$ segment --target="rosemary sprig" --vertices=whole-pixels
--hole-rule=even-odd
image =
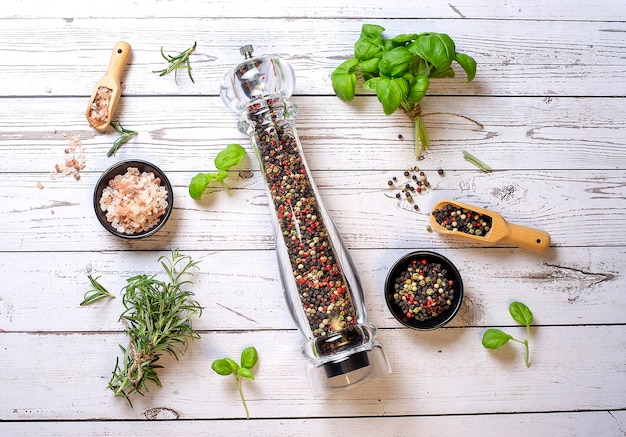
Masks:
[[[123,303],[125,310],[119,318],[126,326],[126,332],[129,337],[128,347],[119,346],[124,354],[121,364],[118,358],[108,386],[116,395],[125,398],[132,407],[130,395],[137,393],[143,396],[149,391],[147,383],[151,382],[160,387],[161,385],[157,372],[162,366],[157,364],[162,354],[166,353],[177,358],[185,353],[189,341],[200,337],[192,326],[192,316],[201,315],[202,307],[192,298],[193,293],[181,287],[192,282],[181,278],[198,265],[189,256],[180,254],[176,249],[169,258],[163,255],[159,260],[168,277],[166,282],[158,280],[154,275],[141,274],[127,279],[127,284],[123,289]]]
[[[176,84],[178,84],[177,78],[177,74],[178,70],[182,68],[187,69],[189,77],[194,84],[195,82],[191,73],[192,69],[190,65],[189,55],[194,51],[197,45],[195,41],[193,46],[187,49],[176,56],[172,56],[166,55],[163,51],[163,47],[161,47],[161,56],[167,61],[169,65],[165,69],[153,71],[153,73],[159,74],[159,76],[163,76],[168,74],[174,71],[175,79]]]
[[[466,151],[463,151],[464,156],[465,160],[466,160],[485,172],[491,172],[492,168],[479,159],[473,155]]]
[[[112,123],[113,128],[121,135],[114,143],[114,144],[108,152],[107,157],[114,155],[121,146],[132,138],[137,135],[137,132],[122,127],[121,123],[118,121]]]
[[[99,277],[95,278],[88,274],[88,278],[93,289],[87,291],[84,296],[84,300],[79,304],[82,306],[88,305],[105,298],[115,298],[115,296],[105,289],[98,281]]]

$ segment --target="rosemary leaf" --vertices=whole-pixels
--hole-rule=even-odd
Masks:
[[[99,277],[94,279],[91,275],[88,275],[88,278],[92,287],[92,289],[86,292],[84,296],[84,300],[79,305],[83,306],[89,305],[95,302],[105,298],[114,298],[116,297],[106,290],[98,281]]]
[[[137,275],[127,279],[127,285],[123,288],[122,299],[125,310],[119,318],[126,326],[126,332],[129,337],[128,347],[119,346],[125,352],[121,365],[118,358],[108,386],[117,396],[125,398],[132,407],[130,396],[135,393],[143,396],[149,392],[148,382],[161,386],[157,370],[163,367],[157,364],[162,354],[166,353],[177,359],[186,352],[189,341],[201,337],[192,327],[192,317],[201,315],[202,308],[192,297],[194,293],[181,289],[184,285],[193,283],[188,280],[183,280],[182,276],[188,274],[192,268],[197,267],[197,262],[175,250],[170,257],[162,256],[159,260],[167,276],[167,281],[161,281],[154,275]]]
[[[168,66],[165,69],[153,71],[153,73],[159,74],[159,76],[163,76],[168,74],[174,71],[175,79],[176,84],[178,84],[177,77],[178,69],[187,69],[189,78],[191,79],[192,83],[195,83],[191,73],[192,69],[190,63],[189,56],[195,49],[198,43],[194,41],[194,45],[179,54],[175,56],[171,56],[167,55],[163,52],[163,47],[161,47],[161,56],[168,62]]]
[[[491,172],[492,168],[479,159],[473,155],[466,151],[463,151],[464,156],[465,160],[466,160],[474,165],[483,171],[487,172]]]
[[[132,138],[137,135],[136,131],[129,130],[122,127],[121,123],[118,121],[112,123],[113,128],[121,135],[114,143],[114,144],[108,152],[107,157],[114,155],[121,146]]]

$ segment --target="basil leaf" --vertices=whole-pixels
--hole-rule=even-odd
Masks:
[[[253,368],[256,364],[258,359],[258,355],[257,350],[253,347],[247,347],[242,351],[241,356],[241,367],[248,369]]]
[[[416,34],[402,34],[390,39],[389,39],[384,42],[384,50],[389,51],[397,47],[404,46],[416,39],[419,36]]]
[[[358,61],[353,58],[343,62],[331,73],[331,80],[332,86],[337,96],[343,100],[348,101],[353,100],[355,94],[356,82],[357,80],[355,71]]]
[[[230,144],[218,153],[214,160],[215,165],[218,169],[222,170],[226,170],[236,165],[241,162],[245,153],[245,149],[238,144]]]
[[[512,302],[509,307],[509,311],[514,320],[519,323],[529,328],[533,320],[533,314],[527,306],[520,302]]]
[[[384,53],[379,63],[379,67],[380,75],[396,78],[402,76],[413,59],[413,55],[404,47],[397,47],[385,53]]]
[[[386,115],[391,115],[397,109],[408,94],[408,84],[405,79],[399,78],[393,78],[381,77],[378,82],[376,88],[376,92],[379,100],[383,106],[383,110]]]
[[[451,38],[446,34],[434,33],[427,33],[422,35],[408,46],[408,50],[412,53],[416,54],[434,66],[436,70],[441,71],[448,69],[455,58],[455,45]]]
[[[244,377],[251,380],[254,380],[254,376],[250,369],[244,368],[239,368],[237,371],[237,375],[241,377]]]
[[[357,40],[354,46],[354,54],[355,58],[361,61],[368,60],[376,57],[380,57],[383,52],[383,48],[382,41],[378,41],[378,40],[367,38]]]
[[[388,40],[398,45],[408,43],[406,42],[411,42],[416,39],[417,39],[418,35],[419,34],[400,34]]]
[[[363,24],[362,27],[361,31],[360,38],[377,38],[381,36],[385,29],[381,26],[373,24]]]
[[[217,373],[224,376],[229,375],[233,372],[233,370],[229,364],[226,359],[219,359],[212,362],[211,368]]]
[[[417,103],[424,97],[429,86],[430,82],[429,78],[427,76],[419,75],[414,78],[414,82],[411,84],[407,99],[408,103]]]
[[[432,69],[430,64],[426,61],[420,57],[418,55],[417,59],[418,59],[417,65],[414,68],[414,74],[416,75],[420,75],[429,77]]]
[[[199,173],[193,177],[189,185],[189,193],[192,198],[197,200],[200,199],[202,194],[210,182],[211,180],[210,175],[205,173]]]
[[[359,65],[361,69],[362,70],[366,73],[376,73],[378,72],[380,59],[379,57],[375,57],[367,60],[362,61]]]
[[[214,179],[219,182],[223,182],[228,176],[228,172],[226,170],[220,169],[219,169],[217,174]]]
[[[379,81],[382,78],[378,77],[374,77],[370,79],[369,79],[363,83],[363,89],[372,91],[376,91],[377,85]]]
[[[482,345],[486,348],[493,349],[498,349],[512,339],[512,336],[500,330],[496,329],[488,329],[483,335],[482,341]]]
[[[450,67],[445,70],[441,71],[439,71],[435,70],[430,76],[432,78],[452,78],[456,75],[455,74],[454,70]]]
[[[461,66],[465,72],[468,78],[468,82],[472,81],[475,77],[477,68],[477,64],[475,60],[470,56],[465,54],[459,53],[455,53],[455,59]]]
[[[256,364],[258,357],[256,349],[253,347],[246,347],[241,354],[241,367],[233,360],[229,358],[224,358],[213,362],[212,367],[215,371],[221,375],[229,375],[234,373],[236,381],[236,385],[244,408],[246,413],[246,418],[250,418],[249,412],[242,388],[242,382],[241,378],[246,378],[251,380],[255,379],[251,368]]]
[[[228,364],[232,371],[236,371],[241,367],[235,361],[230,358],[224,358],[223,360]]]

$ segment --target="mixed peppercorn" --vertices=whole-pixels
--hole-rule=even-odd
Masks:
[[[399,272],[394,281],[393,296],[393,301],[402,312],[405,322],[409,323],[411,319],[425,321],[440,315],[450,308],[455,298],[455,281],[448,277],[448,271],[439,263],[423,259],[412,259],[404,269]]]
[[[492,224],[492,218],[487,215],[477,213],[466,208],[459,208],[452,204],[447,204],[441,208],[435,209],[431,212],[436,222],[448,230],[462,232],[477,236],[485,236],[491,228]]]
[[[399,177],[394,176],[387,181],[388,188],[395,190],[394,197],[398,200],[405,201],[412,205],[412,207],[415,211],[419,211],[419,207],[415,200],[416,196],[424,192],[431,187],[430,183],[425,172],[420,170],[418,166],[409,166],[407,170],[403,172],[403,177],[397,178]],[[440,168],[437,173],[441,176],[444,176],[444,171]]]
[[[247,116],[255,130],[254,138],[261,165],[275,211],[282,238],[288,252],[291,270],[305,314],[314,337],[323,337],[354,326],[358,320],[351,296],[351,292],[324,222],[311,177],[308,172],[293,127],[284,116],[286,109],[282,100],[273,98],[259,101],[249,106]]]

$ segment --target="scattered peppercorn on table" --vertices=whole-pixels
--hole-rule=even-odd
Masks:
[[[0,119],[0,261],[4,281],[0,293],[0,434],[38,436],[250,435],[265,436],[343,435],[502,436],[550,435],[621,436],[626,428],[626,331],[625,275],[626,231],[620,224],[626,215],[626,47],[626,7],[620,2],[500,2],[496,5],[473,2],[336,2],[325,0],[306,5],[269,2],[123,2],[115,0],[105,8],[65,1],[44,5],[30,1],[7,3],[1,12]],[[305,374],[304,341],[283,294],[270,199],[252,144],[220,97],[221,78],[242,60],[239,48],[250,44],[258,56],[279,56],[291,65],[297,81],[290,101],[298,106],[296,127],[312,177],[360,277],[368,319],[374,326],[392,372],[380,379],[326,396],[314,397]],[[477,64],[475,80],[468,82],[462,68],[452,65],[456,77],[433,79],[419,107],[432,144],[419,158],[414,155],[415,125],[401,109],[386,117],[375,93],[359,91],[351,103],[339,99],[332,90],[331,72],[352,55],[364,23],[385,27],[384,37],[440,32],[453,38],[457,51],[473,57]],[[130,277],[163,275],[159,260],[176,250],[198,263],[184,286],[203,309],[191,322],[197,334],[177,357],[162,354],[157,362],[160,387],[148,380],[143,394],[130,394],[132,405],[107,387],[125,352],[139,354],[129,343],[122,291]],[[172,186],[173,210],[163,228],[145,239],[120,239],[103,228],[94,211],[94,189],[102,172],[121,160],[146,160],[165,172]],[[443,328],[418,332],[394,319],[385,301],[385,279],[397,259],[419,249],[444,255],[458,268],[464,288],[460,312]],[[504,221],[549,233],[550,246],[540,252],[505,244],[486,244],[432,230],[429,211],[444,198],[501,214]],[[84,113],[95,85],[105,74],[114,47],[122,40],[133,48],[122,74],[113,122],[136,134],[107,156],[120,134],[111,126],[101,131],[90,127]],[[247,153],[222,182],[210,183],[198,201],[189,197],[188,184],[197,173],[217,172],[213,158],[230,143],[242,144]],[[238,361],[242,350],[253,345],[259,357],[241,383],[250,420],[233,378],[216,375],[210,364],[227,356]],[[528,337],[529,367],[525,365],[524,346],[512,341],[495,350],[484,348],[480,340],[488,329],[499,329],[521,341]],[[508,314],[511,302],[524,303],[534,314],[529,333]],[[115,296],[80,306],[91,286],[90,276]],[[193,47],[182,67],[161,75],[171,58]],[[492,169],[482,169],[464,158],[471,155]]]

